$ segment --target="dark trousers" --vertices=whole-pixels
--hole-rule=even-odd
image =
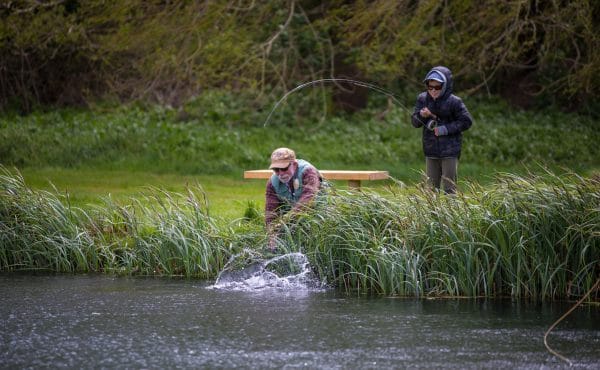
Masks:
[[[448,194],[452,194],[456,193],[457,172],[458,164],[458,158],[454,157],[440,158],[434,158],[426,157],[426,168],[427,182],[433,187],[439,190],[441,185],[443,184],[443,190]]]

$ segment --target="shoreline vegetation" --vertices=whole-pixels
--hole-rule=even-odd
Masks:
[[[493,185],[483,187],[472,183],[460,196],[445,196],[417,187],[393,186],[386,192],[332,190],[327,197],[327,204],[290,219],[279,240],[280,253],[301,252],[307,256],[318,277],[329,285],[349,293],[394,296],[432,296],[509,297],[547,300],[580,298],[593,286],[600,272],[600,180],[571,174],[560,176],[549,172],[544,175],[520,176],[499,173]],[[1,234],[0,271],[39,271],[63,273],[104,273],[134,275],[181,276],[191,278],[214,279],[230,257],[249,249],[265,253],[266,237],[258,209],[233,223],[212,218],[201,189],[191,188],[185,193],[171,193],[154,188],[143,200],[133,199],[127,206],[109,202],[86,210],[70,206],[67,195],[27,188],[22,177],[3,168],[0,178]],[[589,299],[598,300],[598,292]]]

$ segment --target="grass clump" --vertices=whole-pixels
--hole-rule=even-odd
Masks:
[[[128,205],[119,205],[107,198],[104,205],[96,205],[87,210],[70,206],[68,197],[45,191],[33,191],[25,185],[22,177],[4,170],[0,178],[0,271],[39,270],[58,272],[111,272],[116,273],[197,277],[206,279],[215,277],[231,254],[237,251],[239,243],[254,238],[252,223],[245,223],[243,237],[236,238],[236,228],[219,226],[217,221],[209,215],[207,207],[200,188],[190,188],[186,194],[170,193],[153,188],[145,198],[135,199]]]
[[[503,296],[552,299],[580,296],[592,287],[600,272],[600,182],[596,179],[585,179],[575,175],[561,176],[554,175],[522,177],[509,174],[498,175],[495,185],[485,189],[475,184],[462,195],[446,196],[423,189],[397,189],[385,196],[368,192],[360,194],[337,194],[331,197],[329,205],[310,217],[303,217],[294,230],[296,240],[309,254],[319,274],[345,291],[404,296],[442,295],[455,296]]]

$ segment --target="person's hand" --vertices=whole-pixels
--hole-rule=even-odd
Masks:
[[[446,126],[438,126],[434,128],[434,132],[435,136],[444,136],[448,134],[448,131]]]
[[[423,107],[420,111],[420,115],[423,117],[428,118],[426,117],[431,117],[432,115],[431,111],[426,107]]]

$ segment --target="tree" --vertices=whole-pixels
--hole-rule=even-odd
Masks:
[[[594,30],[600,11],[600,3],[589,0],[566,1],[558,0],[471,1],[357,0],[299,0],[235,1],[213,0],[181,2],[136,0],[120,2],[64,0],[46,1],[21,0],[2,3],[0,10],[0,107],[17,106],[26,111],[36,104],[64,105],[83,104],[90,100],[112,97],[121,101],[142,100],[178,105],[208,89],[253,90],[259,94],[286,91],[304,82],[321,78],[342,77],[356,78],[392,88],[398,84],[416,89],[426,70],[437,64],[447,64],[454,72],[463,94],[501,94],[524,106],[537,101],[552,102],[573,108],[593,103],[593,88],[600,82],[599,37]],[[341,105],[352,103],[354,109],[365,105],[366,93],[340,84],[334,88],[333,100]]]

